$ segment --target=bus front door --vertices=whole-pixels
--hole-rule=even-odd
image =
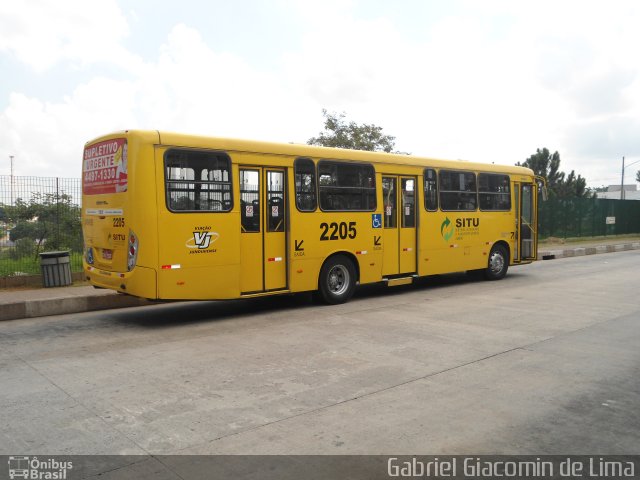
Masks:
[[[416,272],[416,248],[417,244],[416,213],[416,177],[396,176],[382,176],[383,192],[383,225],[384,229],[383,252],[383,276],[389,276],[407,274]]]
[[[254,167],[241,167],[239,176],[241,204],[241,294],[248,294],[287,289],[286,226],[285,169]]]
[[[535,260],[537,257],[537,222],[535,204],[535,196],[537,192],[535,184],[521,184],[518,226],[519,228],[519,256],[518,260],[523,261]]]

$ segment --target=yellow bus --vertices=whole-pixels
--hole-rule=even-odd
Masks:
[[[82,221],[85,245],[84,272],[93,285],[149,299],[204,300],[241,298],[315,290],[327,304],[347,302],[357,285],[384,281],[390,286],[408,284],[418,277],[462,271],[481,271],[490,280],[503,279],[509,266],[527,264],[536,259],[538,190],[534,173],[528,168],[422,158],[414,156],[187,135],[154,131],[121,131],[89,141],[84,148]]]

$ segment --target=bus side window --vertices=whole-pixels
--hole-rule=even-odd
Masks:
[[[297,158],[294,163],[295,190],[296,206],[299,211],[311,212],[316,210],[317,206],[316,187],[316,179],[315,166],[312,160],[308,158]]]
[[[509,211],[511,208],[510,179],[508,175],[498,174],[489,174],[482,173],[478,174],[480,198],[480,210]]]
[[[318,164],[318,190],[320,202],[320,208],[324,211],[376,211],[376,196],[375,173],[373,165],[364,163],[348,162],[337,162],[329,160],[320,160]]]
[[[231,210],[233,206],[230,172],[230,159],[224,152],[214,151],[197,151],[177,148],[168,150],[164,155],[165,171],[166,204],[168,209],[173,212],[205,211],[210,212],[222,212]]]
[[[476,210],[477,204],[477,198],[476,175],[472,172],[450,171],[441,170],[439,173],[440,189],[440,206],[443,211],[472,211]]]
[[[438,200],[437,179],[437,175],[435,169],[426,169],[424,172],[424,187],[425,207],[427,211],[436,211],[438,208]]]

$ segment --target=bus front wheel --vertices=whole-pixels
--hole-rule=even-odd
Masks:
[[[495,245],[491,250],[488,261],[488,265],[485,271],[485,277],[489,280],[498,280],[504,278],[507,272],[509,264],[509,254],[507,249],[502,245]]]
[[[339,304],[344,303],[350,299],[354,292],[356,281],[356,272],[352,261],[344,255],[337,255],[328,259],[324,264],[320,272],[319,285],[319,292],[322,300],[328,304]]]

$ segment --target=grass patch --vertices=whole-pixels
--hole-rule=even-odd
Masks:
[[[13,258],[9,255],[4,254],[0,260],[0,276],[40,275],[41,273],[40,258],[30,255],[17,258]],[[71,252],[70,255],[71,272],[78,272],[82,271],[82,253],[78,252]]]

